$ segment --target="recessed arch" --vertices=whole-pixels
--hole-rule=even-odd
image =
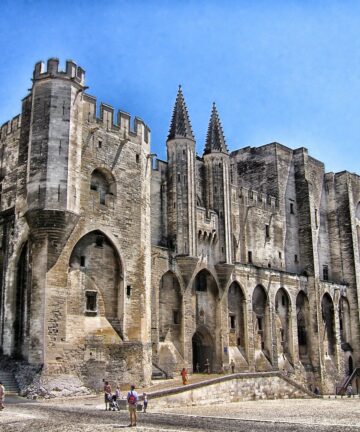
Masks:
[[[106,234],[100,230],[94,230],[87,233],[78,240],[71,253],[69,260],[69,273],[70,295],[72,298],[69,304],[77,305],[77,307],[72,306],[71,312],[75,315],[105,317],[118,333],[122,334],[123,330],[123,313],[124,297],[123,274],[122,260],[116,247]]]
[[[275,296],[275,303],[276,323],[278,350],[278,355],[283,353],[290,361],[292,358],[292,337],[291,302],[290,297],[288,293],[285,288],[281,287],[278,290]]]
[[[246,298],[243,290],[238,282],[233,281],[229,287],[228,292],[228,316],[229,338],[229,346],[238,347],[244,356],[245,355],[246,347]]]
[[[322,298],[321,304],[322,310],[322,317],[324,325],[325,335],[324,339],[325,347],[324,345],[325,354],[331,356],[335,355],[336,347],[335,319],[334,310],[334,305],[331,296],[327,293],[325,293]]]
[[[179,349],[181,335],[182,311],[182,297],[180,284],[178,278],[172,271],[168,271],[161,277],[159,288],[159,337],[160,341],[165,341],[166,338],[172,341]]]
[[[340,335],[342,346],[345,351],[351,349],[350,343],[351,339],[351,333],[350,310],[350,306],[348,301],[345,296],[341,296],[339,302],[339,317]]]
[[[115,178],[111,172],[105,168],[100,167],[93,170],[91,174],[90,183],[90,189],[99,193],[100,204],[106,205],[106,196],[111,195],[116,197],[116,183]]]
[[[296,301],[297,332],[298,336],[298,341],[299,357],[302,362],[306,364],[310,363],[310,336],[309,332],[310,326],[310,313],[309,302],[306,294],[302,291],[300,291],[297,296]]]
[[[262,351],[269,361],[271,361],[272,345],[271,337],[270,318],[270,314],[268,296],[263,286],[258,284],[254,289],[252,298],[253,320],[254,326],[255,348]]]
[[[14,342],[13,349],[13,353],[15,357],[22,358],[25,354],[26,349],[25,344],[26,336],[27,338],[29,332],[30,302],[29,266],[29,248],[28,241],[26,241],[21,248],[16,267],[16,284],[15,307],[15,317],[13,325]]]
[[[213,370],[214,366],[215,356],[214,343],[214,339],[211,334],[209,330],[206,326],[199,326],[196,331],[193,335],[192,340],[193,366],[193,371],[205,371],[205,364],[208,362],[210,365],[210,369]]]

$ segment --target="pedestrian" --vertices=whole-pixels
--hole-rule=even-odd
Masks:
[[[146,393],[143,393],[143,412],[146,413],[148,404],[148,400],[147,395]]]
[[[319,386],[315,386],[314,390],[314,394],[317,395],[321,394],[320,393],[320,391],[318,387]]]
[[[196,373],[200,373],[200,366],[198,362],[197,362],[195,367]]]
[[[353,395],[353,391],[352,386],[350,383],[347,387],[347,396],[350,397]]]
[[[233,358],[230,363],[230,365],[232,373],[233,375],[235,372],[235,364]]]
[[[128,406],[130,421],[130,423],[129,427],[136,426],[137,420],[137,416],[136,412],[137,408],[138,396],[137,392],[135,390],[135,385],[131,385],[130,391],[128,392],[127,397]]]
[[[108,381],[105,381],[104,386],[104,394],[105,410],[108,410],[108,405],[112,400],[112,390],[111,386]],[[109,409],[110,411],[110,406]]]
[[[0,410],[2,410],[6,407],[4,407],[5,394],[5,388],[2,382],[0,382]]]
[[[188,376],[186,368],[183,368],[180,374],[181,374],[183,385],[186,385],[188,380]]]
[[[209,359],[206,359],[206,361],[204,365],[205,369],[205,373],[210,374],[210,364]]]

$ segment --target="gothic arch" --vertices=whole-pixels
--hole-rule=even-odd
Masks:
[[[350,343],[351,339],[351,333],[350,310],[350,306],[348,301],[345,296],[341,296],[339,303],[339,317],[340,335],[342,346],[345,350],[351,349]]]
[[[331,296],[327,293],[325,293],[322,298],[321,304],[322,308],[322,316],[324,327],[324,335],[323,339],[324,341],[324,345],[325,355],[334,356],[336,352],[336,343],[335,322],[334,305]]]
[[[99,193],[100,204],[106,205],[106,196],[113,195],[111,196],[116,196],[116,182],[115,178],[111,172],[105,168],[101,167],[93,170],[91,174],[90,181],[90,189]]]
[[[292,329],[291,306],[291,302],[290,297],[287,291],[282,287],[277,291],[275,298],[275,311],[277,319],[276,320],[276,327],[278,347],[278,355],[283,353],[290,361],[292,358]]]
[[[302,363],[306,364],[310,363],[310,332],[309,334],[310,326],[310,311],[309,302],[306,294],[302,291],[300,291],[297,296],[296,301],[297,332],[298,336],[298,341],[299,357]]]
[[[252,298],[253,319],[254,329],[254,333],[255,349],[263,352],[269,361],[271,360],[272,347],[271,334],[270,315],[269,302],[267,294],[263,286],[261,285],[257,285],[254,290]]]
[[[72,308],[71,313],[78,316],[89,316],[105,317],[118,333],[123,334],[123,310],[124,300],[123,269],[121,259],[117,249],[109,238],[101,230],[94,230],[87,233],[78,240],[71,253],[69,260],[69,284],[71,288],[69,294],[73,298],[69,304],[78,305]]]
[[[193,287],[192,291],[194,312],[195,317],[194,328],[195,334],[198,330],[202,333],[207,332],[212,336],[212,341],[211,345],[198,344],[197,346],[203,346],[205,350],[203,354],[196,353],[195,357],[207,356],[211,362],[211,366],[212,370],[217,370],[220,368],[221,354],[222,349],[220,336],[221,330],[219,291],[217,283],[214,277],[208,269],[201,269],[196,275],[193,281]]]
[[[15,309],[13,327],[14,342],[13,347],[13,353],[15,357],[23,358],[26,353],[26,339],[29,333],[30,313],[30,296],[29,259],[29,251],[28,242],[26,241],[22,246],[16,266],[16,282]]]
[[[171,340],[179,348],[181,336],[181,325],[183,321],[182,316],[183,316],[182,307],[182,297],[180,284],[176,275],[172,272],[168,271],[161,278],[159,286],[159,337],[160,341],[165,341],[165,339]]]
[[[246,348],[246,325],[247,321],[246,316],[246,298],[243,290],[237,281],[233,281],[229,287],[228,292],[228,317],[229,339],[229,346],[237,346],[242,353],[245,354]]]

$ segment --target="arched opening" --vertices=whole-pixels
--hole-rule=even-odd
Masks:
[[[100,204],[106,205],[106,197],[110,195],[116,195],[116,183],[114,178],[112,174],[108,171],[104,169],[97,168],[91,173],[90,190],[98,192],[99,200]]]
[[[237,282],[233,282],[230,286],[228,292],[228,316],[229,338],[229,346],[237,347],[245,357],[246,345],[246,334],[245,330],[246,326],[246,300],[243,291]]]
[[[349,303],[346,297],[341,296],[339,303],[339,317],[340,335],[342,347],[343,351],[351,351],[352,349],[351,344],[350,346],[351,336],[350,313],[350,308]]]
[[[180,285],[178,280],[174,273],[169,271],[163,275],[160,282],[159,295],[159,339],[161,343],[166,339],[171,341],[178,345],[180,341],[182,317],[182,299]]]
[[[214,367],[215,358],[214,347],[214,341],[209,331],[206,327],[200,327],[194,334],[192,340],[193,366],[193,371],[206,372],[206,364],[209,363],[210,367],[210,371],[212,371]]]
[[[197,274],[194,280],[193,289],[195,304],[195,325],[196,329],[195,334],[199,329],[199,334],[194,339],[196,343],[196,353],[195,357],[199,363],[200,370],[203,368],[204,360],[211,358],[211,370],[218,370],[220,367],[220,359],[221,355],[220,336],[219,299],[219,292],[216,281],[210,272],[204,269]],[[194,360],[194,365],[196,366],[196,361]],[[212,335],[209,339],[208,335]],[[203,354],[200,350],[204,350]],[[203,341],[200,344],[199,340]],[[193,358],[194,359],[194,351]]]
[[[353,360],[352,356],[349,356],[348,363],[348,375],[351,375],[353,372],[354,368],[353,364]]]
[[[305,363],[310,363],[310,345],[309,347],[310,339],[310,335],[308,334],[310,315],[309,303],[308,299],[306,295],[303,291],[300,291],[297,297],[296,302],[297,329],[298,338],[299,356],[301,362]]]
[[[16,280],[16,289],[15,318],[13,326],[14,330],[14,356],[19,358],[23,357],[25,350],[25,341],[28,334],[29,324],[30,291],[29,286],[29,258],[28,241],[23,245],[17,265]]]
[[[69,308],[68,313],[72,315],[92,317],[105,317],[117,333],[122,335],[122,308],[124,300],[124,296],[122,283],[123,277],[123,271],[120,258],[115,247],[105,234],[97,230],[88,233],[77,242],[72,252],[69,263],[70,270],[69,274],[71,289],[69,295],[71,297],[68,302]]]
[[[329,294],[325,293],[322,299],[322,315],[324,326],[324,343],[325,355],[331,356],[335,355],[336,345],[335,323],[334,308],[333,302]]]
[[[253,313],[254,329],[254,333],[255,349],[261,350],[269,361],[271,361],[272,344],[271,340],[270,325],[270,315],[268,299],[267,295],[263,286],[257,285],[253,293],[252,303]]]
[[[280,288],[277,292],[275,299],[276,324],[277,336],[278,354],[283,354],[290,362],[292,358],[292,349],[291,351],[292,344],[291,311],[291,305],[289,296],[287,292],[284,288]]]

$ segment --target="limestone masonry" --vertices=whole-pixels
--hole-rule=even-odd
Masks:
[[[153,160],[150,147],[150,130],[145,123],[105,104],[100,104],[100,118],[96,118],[96,99],[85,92],[85,71],[69,60],[62,72],[57,59],[49,59],[45,68],[41,62],[35,65],[32,88],[22,102],[22,113],[1,127],[0,156],[1,247],[0,252],[0,335],[3,354],[39,367],[47,382],[59,382],[59,376],[74,377],[80,384],[93,389],[101,388],[103,379],[141,385],[149,383],[153,368],[172,375],[184,367],[203,372],[207,360],[213,372],[229,369],[233,359],[236,371],[285,371],[300,383],[319,387],[325,393],[331,393],[360,362],[359,296],[360,292],[360,176],[349,172],[325,173],[323,164],[310,156],[306,148],[290,149],[276,142],[256,148],[246,147],[229,153],[215,104],[212,109],[203,156],[196,155],[195,141],[182,91],[178,90],[167,140],[167,161]]]

